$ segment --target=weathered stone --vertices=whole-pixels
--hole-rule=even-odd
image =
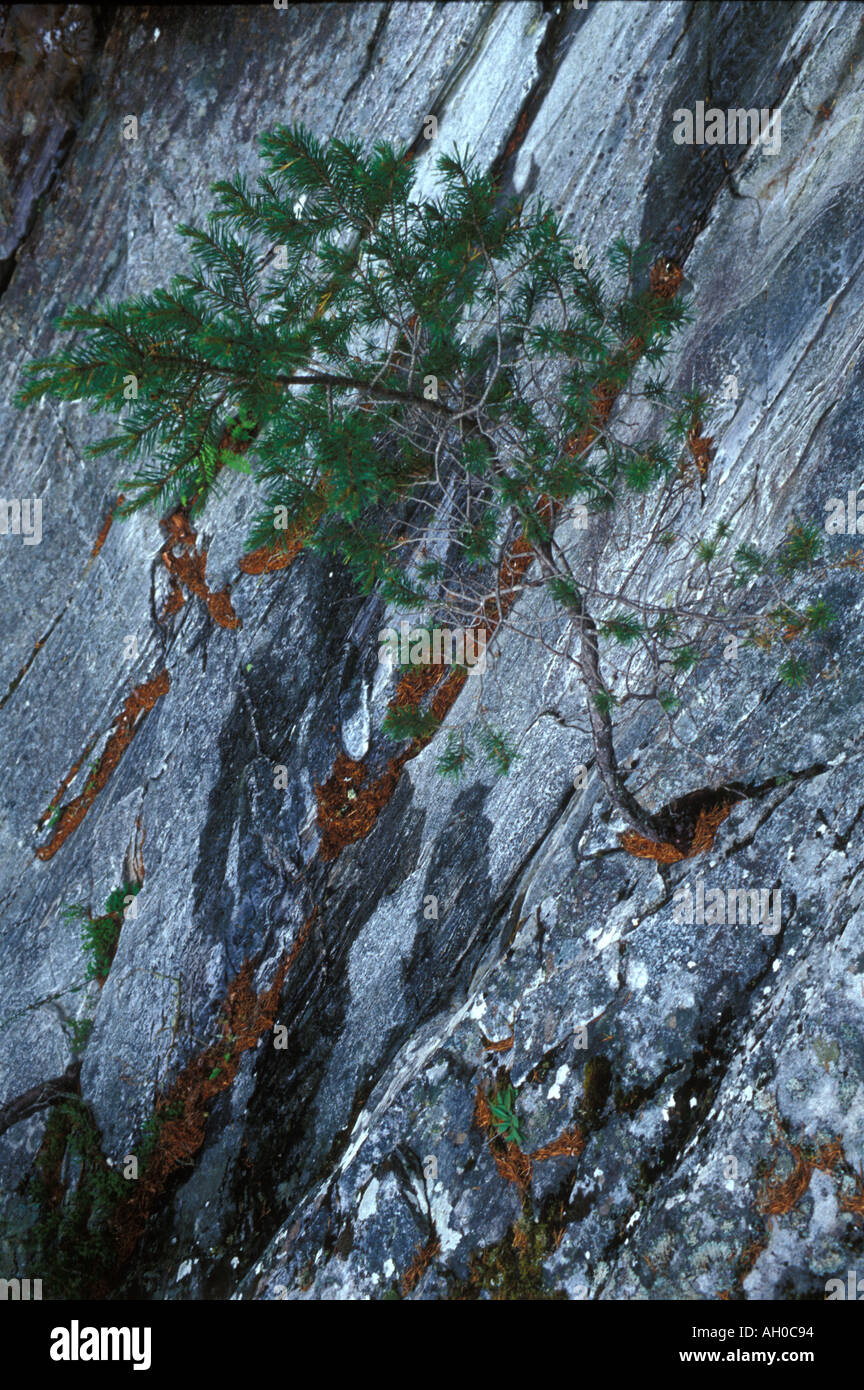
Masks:
[[[58,346],[52,320],[62,308],[150,289],[184,264],[175,222],[202,218],[214,179],[256,168],[255,136],[280,121],[414,145],[419,188],[429,187],[436,147],[469,141],[512,191],[549,198],[576,239],[600,254],[613,233],[648,234],[683,266],[695,311],[670,364],[678,385],[740,383],[710,421],[719,450],[681,525],[700,535],[733,518],[737,540],[771,545],[793,515],[817,516],[859,484],[862,384],[860,13],[856,5],[758,6],[394,4],[114,12],[80,113],[36,119],[30,172],[2,185],[16,261],[0,305],[4,497],[43,497],[42,545],[1,536],[5,599],[0,647],[0,735],[6,755],[0,810],[2,1102],[65,1075],[73,1059],[68,1021],[93,1017],[80,1084],[112,1161],[136,1150],[155,1099],[219,1033],[227,986],[250,957],[260,992],[294,951],[277,1012],[287,1046],[266,1031],[212,1102],[201,1149],[149,1225],[116,1293],[168,1299],[519,1296],[490,1273],[499,1244],[524,1238],[522,1188],[500,1172],[501,1149],[475,1124],[475,1092],[508,1070],[529,1155],[579,1130],[571,1151],[533,1159],[526,1282],[572,1299],[823,1298],[826,1281],[860,1261],[864,1138],[864,941],[861,910],[862,590],[856,575],[838,575],[826,595],[839,615],[811,686],[789,693],[754,652],[699,679],[676,744],[644,709],[621,720],[621,753],[634,756],[633,786],[657,802],[730,778],[761,790],[734,808],[707,855],[667,866],[625,855],[592,767],[579,687],[565,662],[511,631],[492,644],[482,700],[524,756],[501,782],[479,764],[460,788],[441,781],[435,741],[406,765],[372,832],[326,864],[317,855],[316,795],[338,756],[379,755],[388,691],[376,661],[384,610],[310,555],[260,577],[238,567],[255,501],[249,479],[234,473],[197,523],[212,592],[227,587],[242,628],[215,627],[196,598],[159,623],[159,518],[144,512],[99,534],[120,488],[110,457],[84,463],[82,451],[104,428],[75,404],[17,413],[7,404],[23,363]],[[48,835],[39,821],[71,767],[85,758],[66,795],[79,792],[130,690],[168,669],[171,688],[146,716],[84,821],[47,863],[33,857]],[[0,1135],[1,1269],[26,1277],[28,1209],[18,1189],[45,1132],[46,1110],[30,1111]],[[781,149],[678,146],[672,112],[707,96],[713,106],[781,109]],[[86,986],[77,927],[60,918],[64,903],[100,908],[137,860],[145,876],[104,987]],[[779,887],[780,932],[734,923],[689,926],[675,919],[675,889]],[[608,579],[637,554],[639,503],[584,543]],[[697,566],[676,546],[645,592],[657,597]],[[448,719],[470,718],[477,691],[470,679]],[[797,1162],[803,1178],[794,1202],[777,1193]],[[31,207],[54,172],[50,198],[34,222]],[[121,138],[127,115],[138,116],[138,141]],[[439,120],[438,142],[422,137],[428,114]]]

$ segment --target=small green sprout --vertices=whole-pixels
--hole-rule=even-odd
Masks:
[[[520,1129],[519,1121],[514,1109],[516,1094],[512,1085],[507,1084],[489,1095],[488,1102],[498,1136],[507,1142],[516,1143],[521,1148],[525,1142]]]

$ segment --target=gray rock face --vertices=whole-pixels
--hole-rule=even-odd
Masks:
[[[0,1274],[31,1276],[33,1205],[25,1193],[59,1098],[77,1087],[113,1165],[138,1152],[153,1107],[224,1037],[230,988],[248,959],[261,995],[289,957],[272,1031],[261,1027],[201,1116],[203,1139],[164,1185],[107,1296],[294,1299],[563,1297],[570,1299],[823,1299],[826,1280],[864,1266],[864,919],[862,915],[862,582],[852,570],[836,570],[828,597],[838,616],[812,683],[791,693],[752,655],[699,681],[675,732],[643,711],[620,721],[634,789],[655,804],[732,777],[750,788],[702,857],[665,866],[626,855],[598,783],[568,664],[512,631],[495,643],[481,693],[491,717],[516,739],[523,757],[501,782],[480,766],[457,788],[436,774],[437,743],[406,764],[369,835],[323,861],[315,800],[337,757],[380,760],[389,687],[380,679],[375,641],[385,610],[311,556],[259,577],[239,569],[254,500],[248,478],[234,474],[197,524],[212,592],[227,588],[241,627],[215,625],[197,598],[160,623],[163,531],[150,513],[100,531],[120,489],[110,457],[87,463],[82,449],[105,429],[75,404],[17,412],[8,403],[24,362],[59,345],[51,322],[66,305],[116,299],[163,282],[184,265],[174,223],[203,219],[214,179],[256,169],[255,136],[279,121],[415,145],[418,188],[428,187],[436,149],[469,142],[511,191],[550,199],[577,240],[600,253],[616,232],[651,237],[683,266],[696,317],[677,343],[672,375],[716,390],[730,373],[740,388],[711,421],[718,452],[685,521],[699,535],[728,519],[739,542],[775,544],[792,515],[824,517],[826,502],[862,485],[862,10],[857,4],[590,4],[502,3],[121,10],[88,33],[87,78],[71,105],[23,130],[20,95],[7,110],[31,152],[4,162],[2,258],[16,254],[0,304],[4,499],[43,499],[41,544],[4,533],[0,711],[4,772],[0,810],[0,1190]],[[48,859],[37,859],[58,787],[80,760],[61,800],[81,794],[130,693],[166,671],[171,685],[138,719],[128,745],[79,826]],[[782,113],[781,148],[674,144],[672,114],[701,100],[720,108],[767,107]],[[98,914],[110,892],[144,873],[104,985],[87,981],[78,930],[60,911],[79,902]],[[496,1162],[475,1098],[505,1071],[515,1089],[527,1164]],[[681,890],[769,890],[777,920],[680,920]],[[594,543],[600,574],[614,575],[639,543],[636,506]],[[661,597],[685,563],[674,549],[650,590]],[[93,1019],[77,1077],[70,1024]],[[82,1167],[68,1151],[59,1173],[70,1201]],[[447,720],[469,719],[477,696],[471,680]],[[53,12],[31,41],[44,58]],[[138,117],[138,140],[122,137],[127,116]]]

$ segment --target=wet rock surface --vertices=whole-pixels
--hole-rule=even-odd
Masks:
[[[854,4],[415,4],[102,10],[89,21],[86,58],[54,69],[45,37],[89,7],[24,7],[29,35],[0,73],[30,163],[3,154],[4,257],[14,257],[0,304],[4,498],[43,498],[42,544],[2,535],[0,886],[0,1104],[72,1075],[113,1164],[140,1150],[142,1126],[191,1060],[219,1040],[231,983],[249,958],[259,992],[290,959],[273,1032],[264,1031],[209,1106],[202,1142],[168,1184],[111,1294],[155,1298],[817,1298],[864,1255],[864,936],[861,913],[862,583],[840,570],[827,597],[839,616],[809,687],[790,693],[753,654],[700,680],[676,742],[643,710],[620,721],[634,789],[655,805],[730,778],[749,787],[704,856],[665,866],[627,856],[591,765],[578,688],[564,662],[513,632],[494,645],[482,700],[523,754],[504,781],[478,765],[460,787],[441,781],[435,742],[404,766],[369,835],[321,860],[316,795],[338,758],[380,760],[388,687],[379,679],[375,639],[385,610],[311,555],[278,572],[252,576],[239,568],[254,499],[244,475],[233,475],[196,524],[212,593],[226,589],[241,626],[221,627],[194,596],[163,622],[159,517],[146,513],[103,529],[119,490],[111,459],[82,457],[105,427],[75,404],[18,412],[8,403],[24,362],[60,345],[52,320],[70,303],[91,304],[159,285],[185,264],[174,224],[203,218],[214,179],[256,170],[255,136],[279,121],[415,146],[418,187],[428,187],[436,147],[471,144],[511,191],[549,198],[576,239],[601,252],[613,234],[650,235],[682,265],[696,312],[671,363],[678,385],[737,377],[741,390],[710,423],[719,449],[687,521],[704,533],[726,518],[741,541],[775,544],[792,516],[824,515],[826,501],[858,487],[862,438],[862,10]],[[8,1111],[0,1135],[2,1269],[27,1276],[33,1209],[20,1187],[41,1151],[61,1086]],[[34,856],[52,835],[45,813],[72,768],[64,800],[80,793],[131,691],[165,671],[171,676],[76,831],[44,863]],[[782,110],[781,149],[674,145],[671,113],[697,102]],[[87,981],[78,930],[61,916],[68,903],[96,911],[134,871],[144,880],[103,987]],[[777,927],[675,920],[676,890],[780,889]],[[517,1094],[524,1162],[489,1135],[482,1102],[507,1076]],[[639,540],[636,508],[592,540],[601,573],[614,574]],[[24,92],[53,82],[60,107],[23,132]],[[76,1080],[72,1023],[93,1019]],[[674,552],[653,585],[661,597],[683,562]],[[448,718],[469,718],[476,695],[470,680]],[[61,1178],[73,1193],[79,1170],[67,1155]],[[32,49],[32,86],[14,86]],[[138,140],[122,138],[127,115],[138,117]],[[422,138],[427,115],[438,117],[437,141]]]

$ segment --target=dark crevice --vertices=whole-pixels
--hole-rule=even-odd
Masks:
[[[56,615],[43,635],[36,642],[30,655],[10,684],[6,692],[0,699],[0,710],[14,693],[28,672],[39,652],[43,647],[68,609],[74,595],[73,591],[60,613]]]
[[[751,1004],[781,951],[786,931],[798,909],[795,893],[786,892],[788,911],[784,910],[779,933],[773,939],[774,949],[744,987],[741,1007],[727,1006],[711,1029],[696,1036],[697,1048],[686,1062],[676,1064],[647,1085],[616,1092],[616,1111],[628,1113],[650,1098],[673,1072],[686,1066],[686,1073],[673,1093],[668,1135],[640,1164],[639,1188],[633,1193],[633,1199],[618,1217],[614,1234],[604,1247],[599,1259],[611,1264],[627,1238],[629,1221],[635,1211],[646,1213],[651,1189],[674,1169],[688,1145],[702,1131],[728,1071],[740,1049],[737,1038],[741,1027],[748,1023]]]
[[[700,788],[672,800],[657,812],[657,818],[669,826],[668,838],[671,845],[685,848],[684,859],[691,858],[712,848],[714,833],[705,844],[698,844],[693,834],[698,835],[701,816],[729,811],[743,801],[763,799],[770,791],[786,786],[791,790],[799,782],[823,774],[828,768],[828,763],[818,762],[807,768],[779,773],[761,782],[746,783],[738,780],[730,780],[717,787]],[[761,826],[774,813],[775,805],[770,807],[754,829],[744,840],[735,843],[730,847],[729,854],[750,844]],[[644,854],[638,849],[628,849],[625,843],[623,852],[658,862],[651,854]]]
[[[510,174],[513,160],[547,96],[555,76],[578,31],[591,16],[591,7],[581,10],[574,10],[567,4],[553,10],[535,57],[538,74],[523,102],[501,153],[492,165],[492,176],[505,192],[512,192]],[[521,193],[524,198],[531,190],[529,182]]]
[[[805,768],[777,774],[761,783],[740,784],[743,788],[743,799],[759,800],[765,797],[770,791],[780,788],[787,788],[786,793],[780,802],[773,803],[759,819],[754,829],[741,839],[735,841],[727,848],[730,855],[750,846],[758,832],[798,783],[812,779],[823,774],[830,769],[826,762],[817,762]]]
[[[491,24],[498,6],[493,3],[482,13],[475,29],[464,45],[464,52],[446,76],[440,88],[429,104],[423,118],[423,123],[430,116],[440,117],[443,109],[454,88],[474,59]],[[406,156],[407,160],[414,160],[428,142],[421,128],[407,149]]]
[[[791,89],[808,46],[772,67],[771,53],[790,45],[805,7],[799,3],[777,6],[760,3],[727,6],[714,0],[700,6],[699,23],[691,27],[692,10],[676,42],[673,52],[685,41],[687,50],[678,58],[679,80],[670,91],[658,129],[671,133],[673,110],[691,107],[696,99],[705,99],[706,108],[754,107],[779,109]],[[732,188],[734,176],[751,151],[750,145],[732,146],[705,146],[700,158],[694,146],[672,146],[669,135],[670,147],[658,147],[656,168],[652,168],[646,191],[641,237],[660,245],[673,260],[683,267],[727,184]]]
[[[75,145],[78,132],[86,117],[97,86],[96,69],[112,28],[119,5],[98,5],[92,7],[93,29],[93,45],[88,57],[87,65],[81,71],[76,102],[69,107],[68,124],[59,141],[47,178],[34,197],[22,232],[10,254],[0,262],[0,300],[4,296],[13,278],[21,252],[35,226],[41,206],[50,194]]]
[[[849,824],[845,832],[835,834],[833,844],[833,848],[841,852],[845,853],[851,838],[853,832],[860,820],[864,811],[864,802],[859,806],[852,820]]]
[[[380,39],[390,15],[391,5],[388,0],[383,5],[367,45],[366,55],[360,71],[343,98],[343,109],[366,79],[371,68]]]
[[[687,16],[680,32],[674,43],[666,61],[667,63],[671,63],[681,43],[688,33],[691,24],[696,10],[696,0],[690,0]]]

